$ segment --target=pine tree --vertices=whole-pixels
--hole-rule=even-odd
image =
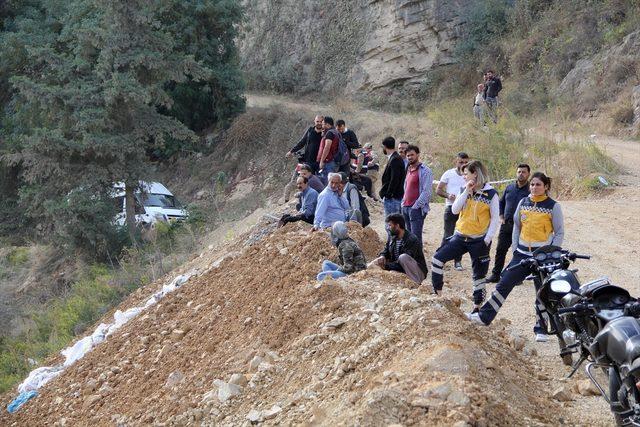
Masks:
[[[20,125],[17,131],[19,146],[15,152],[4,157],[12,164],[23,166],[26,185],[21,191],[21,199],[32,215],[49,224],[56,224],[56,212],[68,202],[70,192],[81,191],[96,200],[105,200],[114,182],[125,181],[129,230],[133,237],[133,192],[140,181],[150,177],[145,154],[147,148],[163,144],[167,138],[185,142],[196,136],[178,120],[159,113],[159,108],[171,110],[172,100],[165,89],[168,84],[179,84],[189,80],[197,81],[208,77],[209,71],[189,55],[177,51],[172,35],[163,27],[159,18],[167,14],[174,3],[149,0],[76,0],[64,4],[46,5],[47,19],[59,23],[40,30],[50,37],[33,37],[25,42],[31,67],[11,80],[17,92],[15,98]]]

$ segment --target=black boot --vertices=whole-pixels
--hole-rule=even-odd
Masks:
[[[500,279],[500,275],[498,274],[492,273],[486,280],[487,282],[492,283],[498,283]]]

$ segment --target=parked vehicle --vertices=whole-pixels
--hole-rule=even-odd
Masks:
[[[143,226],[143,227],[152,226],[159,221],[168,222],[180,221],[184,220],[188,217],[188,213],[185,208],[178,200],[163,184],[156,182],[141,182],[135,194],[135,212],[136,224]],[[125,188],[124,183],[118,183],[114,185],[114,200],[119,211],[115,218],[115,223],[119,225],[124,225],[126,221],[125,200]]]
[[[583,362],[588,361],[585,369],[588,376],[608,403],[618,426],[640,426],[640,320],[640,303],[623,288],[613,285],[608,279],[604,278],[586,284],[575,290],[562,283],[553,284],[554,293],[563,296],[558,312],[567,328],[565,334],[566,342],[572,346],[579,355],[579,359],[574,366],[573,374]],[[593,368],[600,368],[609,382],[606,388],[598,382],[593,372]]]
[[[572,289],[578,289],[580,286],[576,270],[569,270],[570,263],[580,258],[589,260],[589,256],[577,254],[563,250],[559,247],[549,245],[537,249],[532,256],[523,260],[515,266],[508,268],[512,269],[522,266],[529,268],[535,285],[537,301],[545,307],[545,314],[548,332],[557,336],[560,349],[560,355],[565,365],[572,365],[572,353],[575,351],[567,346],[563,333],[566,329],[564,323],[557,313],[562,297],[551,291],[551,287],[554,282],[559,281],[570,283]]]
[[[546,246],[536,250],[530,258],[523,260],[521,264],[530,267],[536,282],[537,298],[546,308],[550,332],[557,335],[560,347],[560,354],[565,364],[572,364],[572,354],[577,353],[580,358],[574,363],[570,378],[586,360],[585,370],[588,376],[609,404],[617,424],[621,426],[640,426],[640,320],[640,302],[625,289],[612,284],[606,277],[581,285],[575,270],[569,269],[571,263],[577,259],[590,259],[588,255],[579,255],[554,246]],[[599,383],[594,374],[594,368],[599,368],[607,380],[606,387]]]

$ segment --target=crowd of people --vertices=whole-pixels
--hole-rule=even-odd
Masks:
[[[529,165],[522,163],[515,166],[516,176],[501,194],[491,185],[487,169],[481,161],[471,159],[467,153],[460,152],[455,155],[454,167],[444,172],[438,181],[434,181],[432,170],[421,158],[419,147],[406,141],[398,142],[391,136],[382,139],[380,148],[387,160],[381,176],[379,159],[371,143],[361,146],[354,131],[347,128],[344,120],[338,120],[336,128],[332,117],[316,116],[313,125],[308,128],[299,142],[287,152],[287,157],[298,156],[298,164],[285,191],[285,200],[289,199],[294,184],[298,191],[296,213],[282,215],[278,226],[301,220],[312,225],[312,231],[329,229],[333,245],[337,248],[339,264],[325,260],[316,279],[338,278],[369,268],[378,268],[402,273],[419,285],[428,277],[428,267],[424,255],[423,226],[429,212],[434,185],[436,194],[444,199],[443,237],[431,260],[431,291],[438,296],[443,290],[446,263],[453,260],[455,270],[463,270],[462,257],[467,252],[471,258],[473,309],[467,316],[470,321],[484,326],[491,323],[514,287],[527,278],[527,270],[517,264],[539,247],[550,244],[561,246],[564,234],[563,217],[559,204],[549,197],[551,180],[542,172],[531,173]],[[369,213],[363,191],[373,200],[382,200],[387,240],[378,257],[367,264],[364,254],[356,242],[349,237],[347,222],[354,221],[366,227],[369,223]],[[537,342],[548,340],[543,306],[537,303],[537,320],[534,330]],[[496,234],[498,242],[493,268],[489,277],[490,248]],[[487,297],[486,282],[497,283],[494,291]],[[509,248],[514,253],[511,262],[504,268]],[[494,92],[488,91],[485,99],[495,99]],[[374,193],[379,180],[380,190]]]

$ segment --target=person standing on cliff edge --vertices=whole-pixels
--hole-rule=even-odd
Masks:
[[[487,109],[487,113],[494,123],[497,123],[497,117],[498,95],[502,88],[502,84],[500,78],[494,75],[493,69],[486,72],[486,76],[484,86],[484,100],[486,104]]]

